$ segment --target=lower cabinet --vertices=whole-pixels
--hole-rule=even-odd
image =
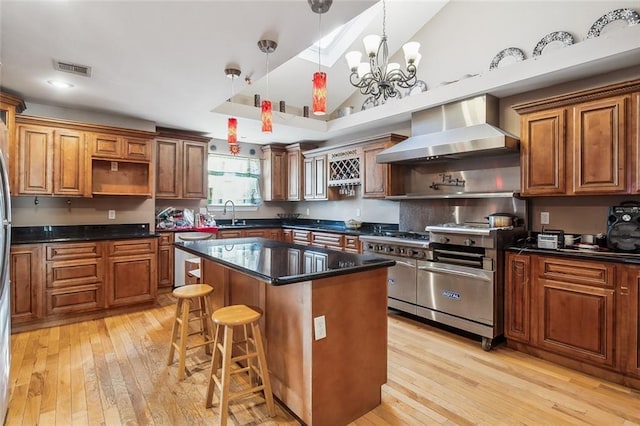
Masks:
[[[546,256],[534,254],[522,254],[509,252],[506,256],[505,285],[505,335],[508,345],[562,364],[610,379],[617,378],[619,382],[638,387],[638,383],[628,383],[627,375],[640,379],[640,266],[595,260],[587,260],[558,256]]]
[[[104,270],[102,242],[87,242],[85,243],[65,243],[45,244],[46,258],[46,271],[45,312],[47,316],[52,315],[76,312],[85,312],[104,308]]]
[[[11,270],[11,307],[12,323],[17,325],[46,324],[49,319],[62,320],[67,315],[99,311],[107,308],[154,301],[157,295],[158,277],[157,265],[158,245],[156,238],[142,238],[105,241],[33,244],[12,246],[10,254]]]
[[[11,247],[10,256],[10,283],[11,305],[11,315],[12,323],[19,323],[34,320],[40,318],[42,314],[43,268],[43,253],[41,244],[33,245],[20,245]]]
[[[107,268],[107,301],[109,306],[119,306],[154,301],[157,295],[157,242],[155,238],[145,239],[125,240],[109,242]]]
[[[174,284],[174,245],[173,247],[174,239],[174,232],[165,232],[160,234],[158,242],[158,259],[157,263],[158,275],[158,291],[171,291]]]
[[[279,228],[246,228],[242,229],[224,230],[219,230],[216,235],[216,238],[220,239],[229,238],[266,238],[276,240],[282,240],[282,230]]]

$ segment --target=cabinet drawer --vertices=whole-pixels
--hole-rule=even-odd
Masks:
[[[174,234],[172,233],[161,233],[158,240],[158,244],[161,246],[172,245],[174,242]]]
[[[100,243],[94,242],[89,243],[76,243],[54,244],[46,244],[46,261],[57,261],[78,259],[97,258],[102,256],[102,247]]]
[[[90,311],[104,307],[104,288],[102,284],[94,284],[69,288],[49,290],[46,293],[46,310],[48,315],[55,314],[84,311]]]
[[[243,235],[242,230],[227,230],[223,231],[218,231],[216,238],[220,239],[233,238],[241,238]]]
[[[584,261],[580,261],[558,258],[550,258],[540,257],[538,260],[538,276],[545,279],[563,281],[561,282],[573,283],[606,288],[614,288],[614,283],[615,265],[601,262]]]
[[[344,247],[345,251],[356,252],[360,253],[360,244],[359,237],[355,236],[345,236],[344,239]]]
[[[88,259],[90,260],[76,261],[54,262],[47,262],[46,269],[46,282],[47,288],[61,288],[87,284],[91,284],[103,281],[103,265],[101,259]]]
[[[306,244],[304,245],[309,244],[311,235],[311,231],[297,230],[293,230],[292,232],[293,238],[293,242],[295,243]]]
[[[311,236],[311,244],[315,246],[337,248],[342,250],[343,244],[342,239],[343,241],[342,235],[335,234],[319,233],[314,232]]]
[[[130,240],[121,240],[108,242],[108,256],[112,257],[115,256],[121,256],[150,253],[155,253],[157,249],[157,244],[156,239],[134,239]]]

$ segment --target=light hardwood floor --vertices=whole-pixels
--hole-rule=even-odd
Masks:
[[[184,381],[178,382],[176,374],[177,364],[165,366],[175,304],[167,294],[160,297],[162,307],[107,318],[12,335],[11,399],[6,425],[195,425],[214,424],[218,418],[218,407],[205,409],[208,359],[202,348],[190,355],[187,364],[189,372]],[[382,392],[383,404],[354,422],[355,425],[423,425],[427,424],[550,425],[568,424],[623,425],[640,424],[640,392],[561,367],[500,346],[489,352],[482,351],[478,342],[391,313],[389,317],[389,366],[388,381]],[[268,418],[263,399],[256,396],[231,404],[231,424],[295,425],[299,423],[287,411],[278,406],[276,418]]]

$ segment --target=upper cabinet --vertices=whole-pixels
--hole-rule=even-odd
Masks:
[[[312,156],[305,156],[303,161],[304,197],[305,200],[328,200],[327,183],[327,158],[326,154],[316,154]]]
[[[264,188],[264,192],[263,197],[264,201],[287,201],[289,192],[287,175],[288,167],[287,163],[288,157],[286,148],[283,146],[267,145],[262,147],[263,155],[262,168],[262,172]]]
[[[638,128],[640,119],[638,112],[638,91],[640,87],[640,79],[604,87],[515,106],[515,110],[522,115],[521,168],[522,195],[530,196],[627,194],[637,193],[639,176],[637,155],[638,151]]]
[[[2,142],[0,144],[0,149],[4,157],[6,164],[10,164],[10,158],[13,154],[9,148],[15,146],[16,128],[16,114],[22,113],[26,108],[25,104],[23,100],[14,96],[0,92],[0,121],[2,121],[6,127],[6,138],[2,138]],[[13,176],[9,176],[10,182],[10,187],[14,187]]]
[[[394,134],[389,134],[368,141],[362,148],[362,165],[363,171],[362,198],[383,198],[387,196],[399,195],[404,194],[404,167],[396,164],[378,164],[376,161],[377,154],[390,147],[406,139],[406,137]]]
[[[207,199],[207,149],[210,138],[197,134],[161,128],[156,143],[156,198],[169,199]]]
[[[16,141],[11,150],[10,173],[12,177],[12,195],[44,195],[86,197],[97,195],[134,195],[151,197],[152,170],[150,166],[152,133],[148,132],[99,126],[68,121],[25,116],[16,116]]]

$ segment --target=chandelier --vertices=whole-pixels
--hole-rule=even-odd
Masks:
[[[229,146],[229,150],[233,155],[237,155],[240,150],[239,146],[237,142],[237,119],[234,117],[228,117],[227,135],[227,139]],[[239,69],[233,68],[226,68],[225,71],[225,75],[232,80],[231,87],[231,95],[230,102],[234,102],[232,100],[234,93],[233,88],[233,84],[234,80],[240,76],[241,72]],[[230,105],[233,107],[233,104]]]
[[[383,0],[383,18],[382,37],[375,35],[367,35],[363,40],[366,52],[369,58],[369,62],[360,62],[363,53],[356,51],[348,52],[345,56],[351,73],[350,78],[351,84],[359,89],[361,94],[371,96],[375,99],[383,98],[383,102],[389,98],[402,97],[399,88],[409,89],[417,83],[416,71],[421,57],[419,52],[420,42],[407,42],[403,47],[406,65],[406,72],[402,70],[398,63],[389,63],[389,56],[386,32],[386,4]]]

